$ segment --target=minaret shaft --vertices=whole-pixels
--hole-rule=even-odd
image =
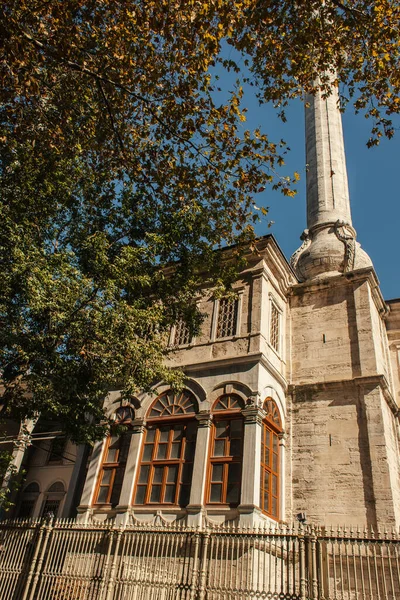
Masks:
[[[332,86],[331,94],[325,99],[319,90],[315,96],[307,96],[305,110],[307,177],[307,228],[302,235],[303,245],[292,255],[291,264],[301,282],[324,278],[359,269],[372,266],[371,260],[356,241],[356,233],[352,225],[341,115],[337,88]]]
[[[319,92],[316,96],[307,96],[305,114],[307,177],[307,223],[309,230],[316,225],[340,220],[351,224],[351,215],[341,116],[337,91],[334,87],[331,94],[328,98],[323,98]]]

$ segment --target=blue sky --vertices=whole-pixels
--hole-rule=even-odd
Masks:
[[[398,245],[400,218],[400,193],[399,189],[400,163],[400,123],[397,119],[398,130],[393,140],[382,140],[380,146],[369,149],[365,146],[369,136],[371,122],[362,115],[354,115],[350,106],[343,117],[346,154],[353,224],[357,232],[357,239],[370,256],[375,267],[380,282],[383,295],[386,300],[400,297],[400,276]],[[249,109],[247,127],[252,128],[259,125],[270,135],[271,140],[278,141],[283,138],[291,149],[282,174],[290,174],[297,170],[301,176],[297,195],[293,198],[288,198],[279,193],[268,189],[256,197],[256,204],[262,204],[270,207],[268,219],[276,222],[267,230],[267,219],[257,226],[257,234],[273,233],[288,259],[300,243],[299,237],[306,226],[305,162],[305,147],[303,107],[301,101],[293,103],[287,111],[288,122],[283,123],[276,117],[273,108],[266,106],[258,107],[256,100],[249,97],[245,104]]]

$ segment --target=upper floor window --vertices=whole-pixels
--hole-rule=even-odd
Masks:
[[[280,324],[281,314],[275,303],[271,299],[270,306],[270,321],[269,342],[276,352],[280,352],[281,348],[280,347],[280,337],[281,333],[280,330]]]
[[[216,338],[222,338],[235,336],[237,333],[238,312],[239,300],[236,298],[225,297],[220,299],[219,303],[217,324],[216,333]]]
[[[213,407],[214,419],[212,427],[209,462],[209,481],[208,481],[206,502],[212,504],[227,504],[231,506],[237,506],[240,500],[243,446],[243,418],[240,410],[244,408],[244,402],[239,396],[232,394],[226,394],[217,399]]]
[[[271,398],[267,398],[264,404],[264,409],[266,412],[266,416],[263,422],[263,426],[261,448],[261,474],[260,497],[260,508],[269,516],[277,520],[281,517],[279,511],[280,505],[280,451],[279,438],[282,431],[281,419],[277,405]]]
[[[173,327],[171,334],[171,346],[179,346],[186,345],[190,344],[192,336],[189,328],[186,323],[183,319],[179,319]]]
[[[197,403],[193,395],[187,390],[176,394],[170,390],[160,395],[150,407],[142,451],[141,460],[135,495],[135,503],[140,505],[159,504],[186,506],[189,502],[195,448],[197,432],[197,421],[194,416],[197,411]]]

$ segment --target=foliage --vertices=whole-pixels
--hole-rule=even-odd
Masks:
[[[156,0],[102,0],[3,1],[0,11],[1,62],[0,151],[1,199],[0,257],[3,277],[0,301],[0,360],[5,388],[3,403],[8,416],[21,417],[41,412],[59,417],[74,440],[92,439],[100,434],[96,426],[103,416],[101,405],[107,390],[118,382],[128,398],[160,378],[179,386],[181,375],[164,367],[167,331],[177,318],[184,317],[194,330],[199,325],[194,292],[206,272],[227,286],[235,275],[232,265],[223,265],[213,248],[237,242],[238,258],[244,244],[253,239],[252,223],[258,216],[253,197],[269,183],[291,196],[296,178],[279,177],[275,170],[283,163],[284,145],[275,144],[261,130],[249,131],[244,128],[243,83],[257,84],[260,101],[272,101],[282,109],[287,101],[321,85],[327,94],[334,78],[348,85],[345,94],[353,97],[356,110],[365,109],[374,120],[371,144],[383,133],[393,135],[389,115],[399,111],[399,7],[397,1],[292,1]],[[238,81],[231,91],[219,90],[218,77],[223,69],[237,74]],[[221,52],[221,46],[230,43],[236,61]]]

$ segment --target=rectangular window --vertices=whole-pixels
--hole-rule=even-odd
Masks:
[[[217,323],[216,338],[232,337],[236,335],[237,331],[238,307],[239,302],[238,299],[230,298],[220,298],[219,303],[218,318]]]
[[[149,504],[168,504],[186,506],[189,502],[195,446],[197,433],[197,421],[183,422],[149,427],[146,432],[142,454],[141,464],[136,488],[135,503],[140,505]]]
[[[260,501],[261,509],[267,514],[275,519],[279,519],[279,489],[280,485],[279,478],[279,467],[280,463],[279,448],[279,438],[277,433],[265,423],[263,423],[263,429],[261,451],[261,470],[260,493]]]
[[[175,324],[174,329],[172,343],[173,346],[177,346],[188,345],[191,340],[191,334],[189,329],[186,323],[183,319],[179,319]]]
[[[228,504],[231,506],[237,506],[240,501],[241,479],[242,450],[243,444],[243,418],[233,418],[235,419],[218,420],[213,425],[213,432],[210,456],[210,472],[207,499],[208,503]]]
[[[110,504],[114,506],[118,505],[124,475],[131,437],[129,431],[121,436],[111,436],[107,439],[102,466],[99,477],[95,503],[100,504]]]
[[[273,348],[278,352],[280,351],[280,313],[274,302],[270,301],[270,343]]]

